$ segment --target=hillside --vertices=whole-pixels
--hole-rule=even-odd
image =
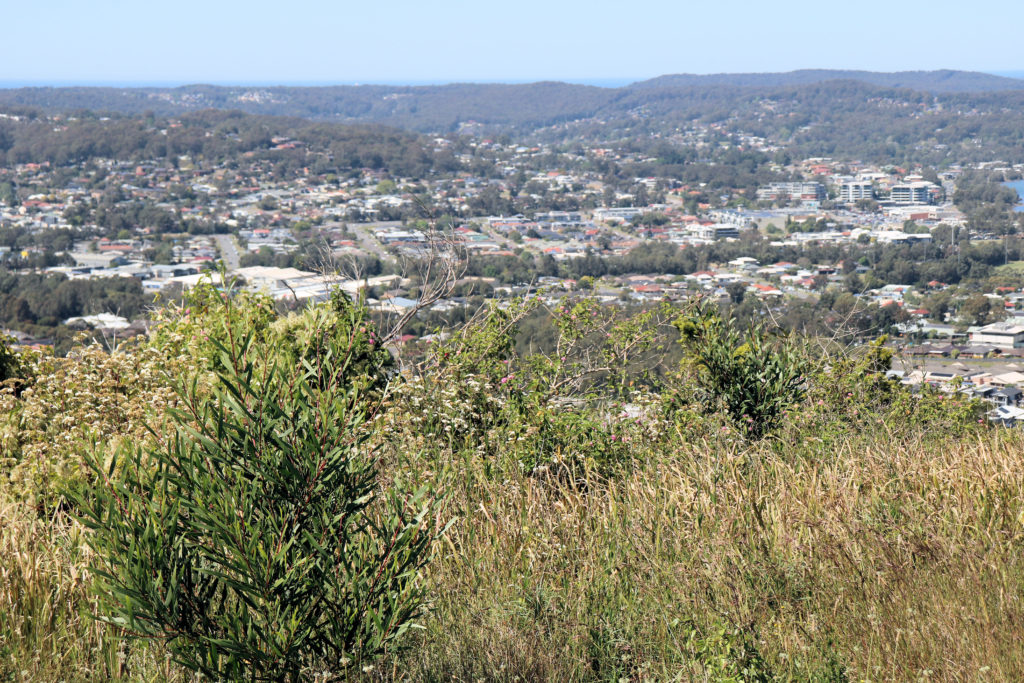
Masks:
[[[886,88],[900,88],[937,93],[958,93],[1024,90],[1024,80],[982,73],[951,70],[891,72],[893,73],[847,70],[804,69],[790,72],[778,73],[709,74],[705,75],[687,74],[666,75],[632,84],[630,89],[701,86],[726,86],[750,88],[774,88],[799,86],[838,80],[849,80]]]
[[[683,119],[707,115],[710,106],[742,111],[751,98],[800,97],[824,87],[840,92],[827,105],[833,109],[847,109],[858,103],[841,95],[852,86],[857,98],[865,88],[884,97],[907,98],[909,92],[949,95],[952,102],[974,102],[977,95],[986,94],[1009,106],[1015,99],[998,100],[998,94],[1024,90],[1024,81],[974,72],[947,71],[881,73],[854,71],[807,70],[776,74],[667,75],[616,89],[554,82],[522,84],[453,84],[437,86],[328,86],[322,87],[189,85],[176,88],[118,88],[102,87],[24,88],[0,90],[0,108],[28,108],[49,112],[100,111],[136,114],[146,112],[169,115],[204,109],[236,109],[250,113],[347,122],[377,122],[425,132],[453,131],[470,121],[494,128],[524,132],[576,120],[627,120],[637,114],[637,107],[655,101]]]
[[[161,115],[179,114],[204,109],[235,109],[250,113],[347,122],[376,122],[424,131],[450,130],[467,121],[477,121],[500,126],[540,126],[567,119],[594,116],[603,110],[620,95],[619,91],[573,84],[547,82],[528,84],[454,84],[439,86],[409,86],[241,87],[192,85],[175,88],[25,88],[0,91],[0,107],[37,109],[46,112],[102,111],[132,114],[151,112]]]

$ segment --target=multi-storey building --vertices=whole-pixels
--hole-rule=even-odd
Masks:
[[[852,202],[863,199],[873,199],[874,195],[873,184],[869,181],[853,181],[842,183],[840,187],[839,200],[846,202]]]
[[[764,201],[776,201],[781,198],[788,199],[792,201],[820,201],[827,197],[825,186],[818,182],[779,182],[757,189],[757,199]]]
[[[891,190],[890,201],[899,204],[929,204],[933,202],[939,190],[934,184],[926,181],[919,181],[917,182],[905,183],[894,185]]]

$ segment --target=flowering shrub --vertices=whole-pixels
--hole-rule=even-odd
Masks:
[[[12,386],[0,390],[0,471],[6,476],[11,494],[40,508],[59,504],[61,490],[70,482],[82,480],[86,473],[82,454],[100,444],[114,448],[122,441],[148,443],[156,438],[148,425],[158,428],[163,422],[166,409],[176,404],[170,376],[174,366],[158,349],[148,345],[130,342],[109,353],[96,343],[75,347],[67,357],[61,358],[45,353],[24,353],[22,360],[23,372],[28,381],[17,397]]]
[[[347,357],[345,381],[356,384],[364,395],[379,398],[393,371],[394,359],[382,345],[376,331],[365,318],[361,308],[355,304],[340,290],[336,290],[329,304],[313,306],[280,318],[269,325],[264,333],[268,354],[256,361],[280,363],[287,367],[299,366],[314,361],[327,344],[343,349]]]
[[[157,310],[155,318],[156,325],[150,341],[166,358],[205,372],[223,369],[222,361],[218,347],[232,348],[251,334],[257,341],[262,340],[268,328],[277,318],[273,300],[264,294],[240,290],[218,288],[210,283],[201,283],[186,292],[180,304],[171,303]]]

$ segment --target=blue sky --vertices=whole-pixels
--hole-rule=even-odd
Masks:
[[[814,68],[842,68],[887,71],[947,68],[996,72],[1024,70],[1018,35],[1024,21],[1024,1],[1003,0],[975,3],[947,0],[922,2],[855,0],[845,2],[736,0],[634,0],[629,2],[529,0],[508,3],[392,0],[388,2],[325,0],[265,1],[181,0],[171,3],[111,0],[37,0],[4,3],[0,45],[0,83],[331,83],[565,80],[612,83],[672,73],[759,72]]]

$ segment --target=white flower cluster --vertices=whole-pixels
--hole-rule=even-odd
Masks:
[[[147,346],[131,346],[109,353],[96,343],[75,348],[65,359],[49,355],[35,355],[24,358],[29,385],[16,397],[10,388],[0,393],[0,469],[8,478],[13,494],[35,502],[38,498],[56,496],[66,477],[81,476],[82,454],[102,443],[113,448],[125,438],[138,445],[153,438],[146,425],[160,429],[167,409],[177,401],[170,380],[171,367],[158,351]]]

